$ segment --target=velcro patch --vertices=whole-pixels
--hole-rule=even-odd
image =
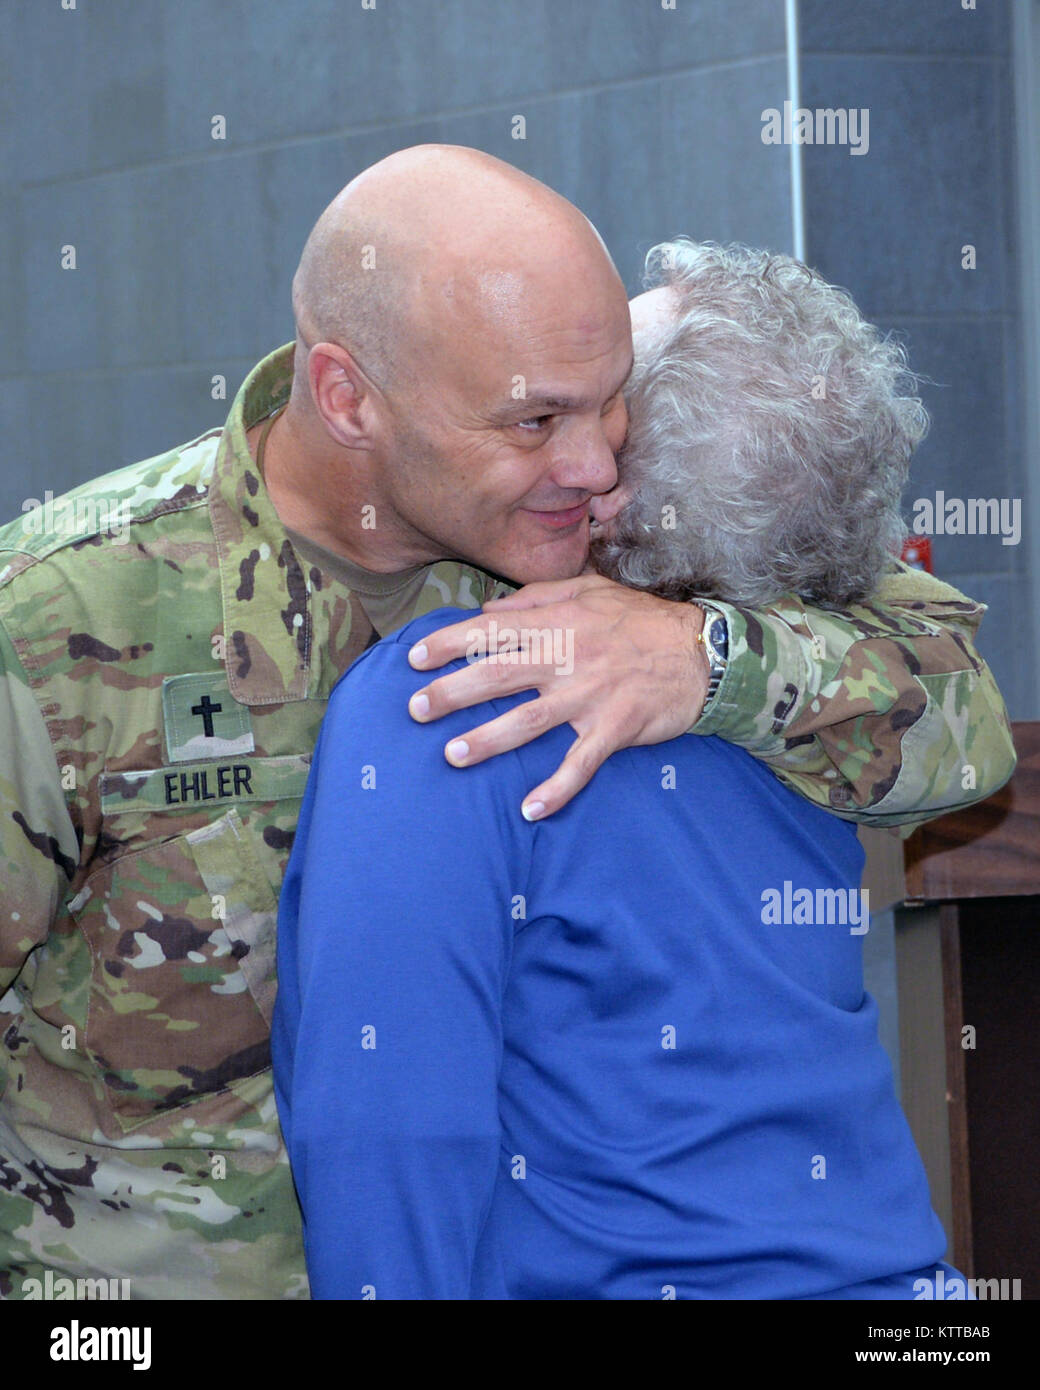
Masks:
[[[124,813],[183,812],[223,803],[264,802],[303,796],[311,761],[310,755],[285,755],[265,758],[234,758],[151,769],[104,773],[101,779],[101,807],[104,815]]]
[[[231,758],[253,752],[255,745],[249,708],[235,700],[231,693],[223,670],[205,673],[190,673],[164,678],[162,685],[162,705],[167,757],[168,762],[188,762],[211,758]]]

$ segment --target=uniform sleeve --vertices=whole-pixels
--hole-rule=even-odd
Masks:
[[[0,623],[0,857],[4,869],[0,881],[0,997],[20,972],[27,955],[45,939],[78,864],[79,846],[61,785],[61,776],[41,712],[6,629]]]
[[[500,1143],[497,1089],[502,1046],[500,1003],[512,945],[511,895],[526,891],[520,807],[525,785],[515,756],[498,758],[460,778],[442,757],[445,737],[411,721],[406,704],[422,679],[407,666],[406,646],[388,642],[372,649],[336,687],[319,738],[279,906],[279,986],[272,1037],[278,1110],[303,1211],[308,1271],[316,1298],[468,1299],[476,1251],[496,1180]],[[454,717],[450,734],[464,732],[469,711]]]
[[[837,612],[812,608],[789,596],[767,609],[751,610],[718,603],[729,623],[730,656],[727,671],[713,701],[691,732],[718,735],[764,760],[784,782],[810,800],[847,819],[911,830],[916,824],[987,797],[1008,781],[1016,761],[1006,709],[990,670],[974,648],[974,636],[986,607],[933,577],[899,564],[888,574],[870,602]]]

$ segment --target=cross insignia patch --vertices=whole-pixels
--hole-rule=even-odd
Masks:
[[[234,756],[252,753],[255,749],[250,710],[232,698],[224,672],[191,673],[165,678],[162,684],[162,703],[167,762],[191,762],[209,758]]]

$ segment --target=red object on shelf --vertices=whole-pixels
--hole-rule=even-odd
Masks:
[[[912,568],[924,570],[930,574],[934,573],[932,563],[931,538],[927,536],[919,536],[913,535],[907,537],[903,544],[901,555],[902,561]]]

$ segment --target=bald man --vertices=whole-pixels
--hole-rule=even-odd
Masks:
[[[269,1060],[277,901],[321,718],[335,680],[378,638],[444,604],[472,608],[540,580],[511,604],[535,604],[574,639],[570,676],[549,664],[479,663],[436,680],[412,696],[412,717],[429,720],[524,686],[542,695],[449,745],[449,762],[474,763],[568,721],[579,735],[561,768],[522,799],[529,820],[555,812],[617,747],[669,739],[694,726],[759,747],[770,728],[772,764],[826,806],[906,820],[940,810],[920,794],[939,766],[952,769],[982,716],[958,698],[955,729],[941,721],[945,675],[960,693],[970,656],[936,619],[928,626],[930,695],[898,652],[867,703],[818,702],[814,730],[852,721],[857,749],[878,733],[878,758],[841,757],[837,769],[809,730],[792,750],[776,747],[777,724],[815,699],[811,624],[797,603],[731,618],[727,701],[704,709],[710,671],[696,641],[705,613],[579,575],[587,557],[589,499],[614,487],[632,348],[624,290],[598,236],[578,211],[536,181],[477,151],[423,146],[391,156],[350,183],[314,227],[292,288],[298,337],[249,373],[222,429],[81,487],[52,513],[92,519],[75,533],[53,534],[32,514],[0,530],[0,985],[4,1073],[0,1083],[0,1294],[15,1298],[278,1298],[307,1296],[299,1214],[276,1115]],[[927,705],[945,734],[913,759],[893,732],[914,724]],[[461,653],[459,631],[429,635],[412,664],[428,670]],[[857,629],[850,625],[844,676],[861,677]],[[342,769],[378,796],[379,767]],[[895,766],[881,794],[877,768]],[[938,780],[948,804],[964,796]],[[335,866],[350,892],[350,865]],[[473,620],[486,633],[495,613]]]

